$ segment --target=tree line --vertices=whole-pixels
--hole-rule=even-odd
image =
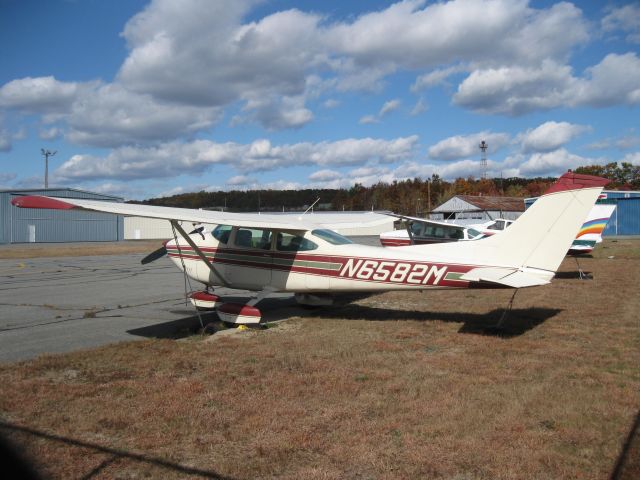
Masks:
[[[518,177],[483,179],[470,177],[447,181],[435,174],[426,179],[417,178],[389,183],[380,182],[368,187],[357,183],[348,189],[257,190],[239,191],[194,192],[146,200],[139,203],[172,207],[212,209],[239,212],[266,212],[299,211],[307,209],[315,203],[314,210],[356,211],[369,210],[387,210],[406,215],[422,215],[456,195],[508,196],[513,197],[533,197],[541,195],[557,178],[552,177],[522,178]],[[640,190],[640,167],[624,162],[619,165],[613,162],[608,164],[586,166],[575,169],[576,173],[601,176],[612,180],[606,189]]]

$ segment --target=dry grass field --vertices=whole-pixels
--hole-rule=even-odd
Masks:
[[[156,478],[417,479],[610,479],[640,407],[640,240],[608,241],[580,264],[595,277],[590,281],[578,280],[574,260],[567,259],[553,284],[519,292],[505,329],[499,332],[487,327],[497,321],[512,292],[504,290],[445,291],[429,293],[393,293],[371,296],[341,307],[316,310],[265,329],[206,336],[195,335],[185,340],[151,340],[119,344],[73,354],[44,356],[32,361],[0,366],[0,430],[22,447],[40,470],[53,478]],[[637,444],[628,463],[618,478],[639,478]]]
[[[62,243],[40,244],[22,244],[6,245],[0,246],[0,259],[21,259],[45,257],[93,256],[94,255],[107,255],[137,253],[149,253],[162,245],[162,240],[137,240],[135,241],[109,242]]]

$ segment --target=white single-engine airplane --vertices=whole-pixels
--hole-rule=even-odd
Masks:
[[[388,214],[409,222],[407,228],[380,233],[379,239],[383,246],[403,246],[474,240],[478,240],[501,233],[513,224],[516,220],[504,219],[497,219],[480,224],[471,224],[465,225],[454,223],[393,214]],[[590,210],[567,254],[573,256],[585,255],[591,253],[596,244],[602,242],[602,234],[616,206],[608,204],[596,204]]]
[[[273,292],[293,292],[300,303],[322,302],[330,297],[326,294],[345,292],[378,292],[394,290],[426,290],[440,288],[519,288],[543,285],[551,281],[584,220],[608,179],[567,172],[509,228],[499,235],[476,241],[387,248],[359,245],[332,231],[305,222],[305,216],[296,222],[277,216],[205,211],[85,200],[30,196],[17,197],[11,201],[16,206],[26,208],[79,209],[168,220],[179,234],[165,244],[172,261],[191,278],[205,285],[207,290],[191,293],[195,305],[215,307],[222,321],[234,323],[260,323],[261,313],[254,305]],[[258,291],[258,296],[245,304],[223,302],[207,289],[213,285]],[[204,237],[198,232],[187,234],[179,222],[217,224],[216,228]]]

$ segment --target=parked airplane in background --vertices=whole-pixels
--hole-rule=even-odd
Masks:
[[[395,246],[418,245],[430,243],[439,243],[456,241],[477,240],[500,233],[513,224],[516,220],[502,219],[496,219],[480,224],[463,225],[451,222],[446,222],[399,215],[393,215],[408,222],[408,228],[386,232],[380,234],[380,241],[383,246]],[[582,255],[590,253],[596,244],[602,242],[602,233],[615,209],[615,205],[598,204],[593,206],[581,228],[568,251],[568,255]]]
[[[464,240],[475,240],[486,236],[481,232],[474,228],[447,222],[393,214],[392,215],[408,222],[408,228],[390,231],[382,233],[379,236],[381,244],[386,247],[429,244],[436,243],[454,242]]]
[[[602,243],[602,234],[616,207],[615,205],[607,204],[596,204],[591,210],[585,222],[584,222],[570,248],[569,255],[583,255],[591,252],[597,243]]]
[[[76,199],[60,199],[36,196],[16,197],[11,202],[16,206],[26,208],[77,209],[169,220],[176,233],[166,245],[171,260],[190,277],[207,287],[204,291],[191,293],[194,300],[206,302],[217,310],[222,321],[238,323],[259,323],[262,315],[254,305],[274,292],[293,292],[300,303],[322,302],[339,292],[380,292],[394,290],[427,290],[439,288],[520,288],[544,285],[550,282],[588,213],[608,179],[567,172],[521,216],[519,220],[501,234],[479,241],[461,242],[388,248],[358,245],[337,233],[310,223],[304,216],[296,221],[277,216],[205,211]],[[225,303],[208,289],[216,286],[258,291],[258,295],[246,303]],[[180,222],[217,224],[216,228],[203,239],[200,233],[187,234]]]

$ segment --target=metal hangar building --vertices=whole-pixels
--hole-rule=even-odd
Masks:
[[[600,196],[596,203],[601,204],[615,204],[616,208],[613,213],[603,233],[603,236],[636,236],[640,235],[640,191],[604,190]],[[526,208],[530,207],[538,197],[524,199]]]
[[[43,195],[55,197],[98,200],[114,202],[123,202],[123,198],[97,193],[68,188],[48,188],[50,189],[6,190],[0,190],[0,244],[19,243],[26,243],[110,241],[124,240],[124,226],[122,217],[114,214],[73,210],[62,211],[45,209],[31,209],[17,208],[11,204],[11,200],[17,196],[32,195]]]
[[[466,195],[456,195],[433,210],[430,214],[431,220],[455,220],[461,223],[480,223],[499,218],[503,218],[511,220],[517,219],[525,210],[524,198],[517,197],[482,196]]]

